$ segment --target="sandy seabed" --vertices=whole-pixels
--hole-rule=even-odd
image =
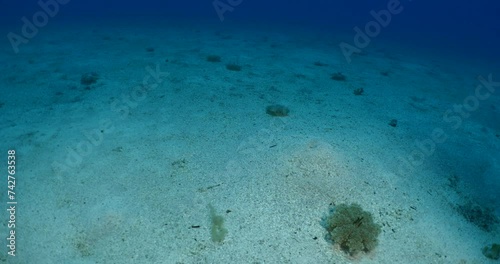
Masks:
[[[195,24],[186,22],[124,23],[100,21],[48,26],[15,54],[5,42],[1,48],[0,107],[1,152],[16,149],[17,171],[17,257],[8,257],[6,248],[0,252],[0,259],[9,263],[376,263],[489,263],[480,251],[485,245],[500,241],[498,225],[481,226],[464,216],[464,208],[472,204],[499,216],[500,97],[493,91],[484,99],[473,100],[480,81],[479,77],[500,81],[499,65],[472,63],[466,58],[458,58],[377,40],[347,63],[337,44],[353,36],[288,28],[241,25]],[[354,260],[325,239],[326,231],[320,224],[330,204],[359,203],[382,228],[377,249]],[[223,218],[228,234],[221,243],[211,241],[210,203]],[[266,106],[280,103],[291,110],[286,118],[266,115]],[[82,74],[97,73],[98,80],[89,86],[81,83]],[[7,237],[7,214],[2,214],[1,237]],[[453,109],[456,104],[464,104],[466,117]],[[343,81],[332,80],[331,75],[340,72],[347,78]],[[227,70],[226,63],[242,66],[240,71]],[[220,56],[220,62],[207,62],[207,56]],[[358,88],[363,88],[363,95],[353,95]],[[388,125],[392,119],[398,120],[396,126]]]

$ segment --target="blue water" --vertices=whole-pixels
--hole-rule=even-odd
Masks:
[[[466,1],[435,2],[422,0],[409,1],[398,1],[401,12],[392,16],[390,25],[385,28],[379,37],[397,39],[402,43],[411,43],[433,47],[439,46],[444,49],[497,59],[499,55],[498,46],[500,42],[500,4],[494,0]],[[216,5],[223,9],[227,5],[232,11],[223,12],[227,23],[263,22],[296,23],[314,28],[330,29],[333,33],[337,31],[348,31],[357,26],[361,27],[373,19],[369,11],[387,10],[390,1],[337,1],[258,1],[241,0],[233,1],[234,7],[224,1]],[[115,16],[158,16],[158,19],[189,18],[195,21],[218,21],[219,17],[214,7],[215,1],[143,1],[139,2],[129,1],[77,1],[73,0],[62,6],[61,12],[53,20],[65,18],[78,20],[86,16],[109,18]],[[4,0],[0,11],[0,15],[6,22],[19,25],[19,17],[32,15],[40,8],[36,1],[24,1],[22,5],[13,1]]]
[[[1,0],[0,13],[0,160],[16,159],[16,184],[7,183],[7,162],[0,163],[0,213],[0,259],[0,263],[350,263],[353,257],[321,226],[321,220],[335,204],[356,203],[371,214],[382,231],[374,251],[354,257],[361,263],[489,263],[481,248],[500,241],[500,2],[491,0],[469,1],[388,0],[378,1],[317,0],[309,1],[215,0],[157,1]],[[210,237],[215,227],[224,231],[220,238]],[[280,113],[270,113],[269,109],[281,109]],[[16,191],[10,199],[6,191]]]

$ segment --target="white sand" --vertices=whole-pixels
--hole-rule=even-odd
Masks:
[[[482,246],[500,241],[498,226],[488,233],[466,220],[455,208],[474,197],[484,202],[492,200],[477,194],[477,187],[494,196],[498,180],[500,119],[498,91],[485,101],[455,131],[441,116],[473,92],[478,83],[476,76],[492,74],[493,80],[500,81],[500,73],[495,65],[470,64],[466,58],[452,59],[375,39],[365,52],[347,65],[337,46],[340,41],[350,40],[352,36],[332,36],[333,32],[308,32],[224,24],[200,25],[174,23],[128,24],[95,22],[62,26],[55,24],[45,28],[15,56],[8,45],[1,46],[1,134],[2,152],[14,147],[18,154],[18,219],[17,258],[8,257],[8,263],[472,263],[490,263],[481,253]],[[383,228],[375,252],[353,261],[324,239],[326,231],[319,223],[332,203],[359,203]],[[141,100],[130,103],[126,117],[113,110],[113,102],[134,95],[135,88],[156,64],[166,74],[158,87],[149,89]],[[418,166],[412,167],[401,163],[416,149],[415,140],[428,140],[434,128],[443,128],[449,138]],[[223,243],[211,242],[208,203],[224,216],[228,234]],[[265,113],[266,106],[277,103],[290,107],[289,117],[271,117]],[[81,74],[97,71],[101,78],[88,91],[80,83]],[[346,82],[331,81],[330,74],[340,71],[348,77]],[[83,147],[91,146],[79,162],[70,154]],[[242,72],[227,71],[225,63],[242,64]],[[206,62],[206,55],[221,55],[222,63]],[[96,145],[91,145],[85,134],[102,136]],[[449,187],[449,178],[455,174],[459,180],[456,188]],[[362,96],[353,96],[353,90],[362,86],[365,92]],[[6,237],[5,216],[2,217],[2,237]],[[391,119],[398,119],[397,128],[387,125]],[[316,60],[329,66],[314,66]],[[7,258],[4,245],[0,257]]]

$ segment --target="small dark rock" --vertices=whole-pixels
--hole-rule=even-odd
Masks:
[[[91,73],[86,73],[81,76],[81,83],[82,85],[86,85],[88,86],[93,84],[96,83],[99,78],[99,75],[95,72],[89,72]]]
[[[156,50],[152,47],[149,47],[145,49],[147,50],[145,51],[149,52],[153,52]]]
[[[363,94],[364,93],[364,89],[362,88],[358,88],[353,91],[354,95],[358,96]]]
[[[396,127],[398,122],[397,119],[391,119],[389,123],[388,124],[393,127]]]
[[[319,61],[317,61],[313,63],[315,64],[313,65],[321,67],[326,66],[328,66],[328,64],[323,63]]]
[[[266,107],[266,113],[272,116],[279,117],[281,117],[288,116],[289,110],[288,108],[282,105],[277,104],[275,105],[270,105]]]
[[[241,71],[242,67],[240,65],[236,64],[235,64],[229,63],[231,64],[227,64],[226,67],[228,70],[235,71]]]
[[[221,57],[217,55],[208,55],[206,58],[207,61],[210,62],[221,62]]]
[[[340,72],[339,72],[332,74],[331,77],[332,80],[341,81],[346,81],[346,76]]]

